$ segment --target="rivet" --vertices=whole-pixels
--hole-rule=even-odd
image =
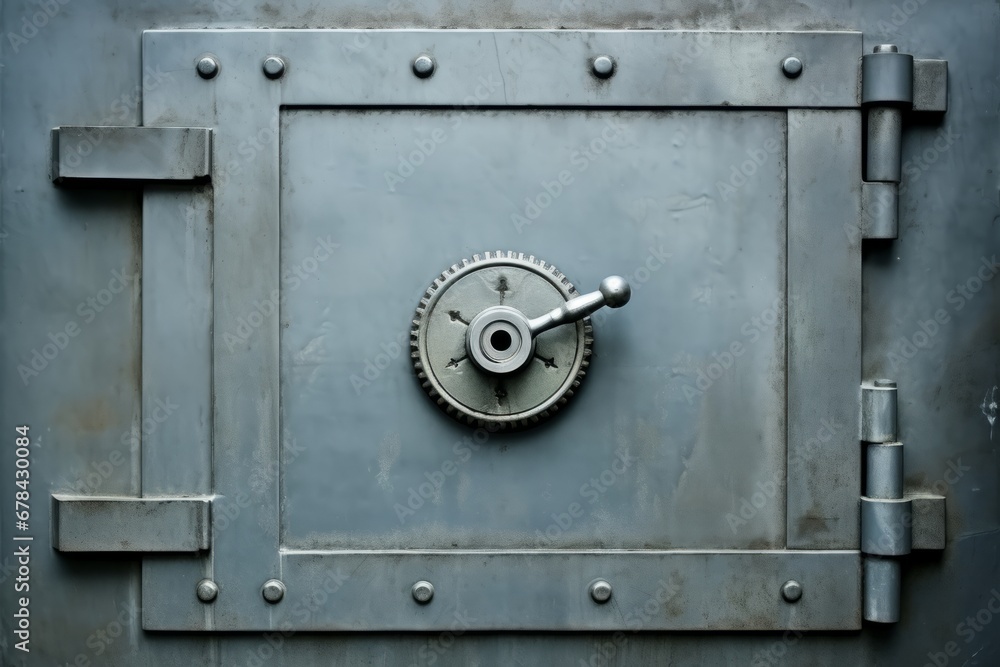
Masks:
[[[873,49],[873,53],[898,53],[898,46],[891,44],[882,44],[874,47]]]
[[[429,581],[421,580],[414,584],[411,590],[412,595],[415,601],[421,604],[426,604],[430,602],[434,594],[434,587]]]
[[[281,601],[286,591],[285,585],[280,581],[276,579],[266,581],[261,590],[263,596],[266,601],[272,604],[275,604]]]
[[[278,79],[284,74],[285,68],[285,63],[280,57],[274,56],[269,56],[264,61],[262,67],[264,74],[270,79]]]
[[[596,603],[602,604],[606,602],[611,598],[612,590],[610,583],[602,579],[598,579],[590,584],[589,591],[592,598]]]
[[[790,580],[782,584],[781,593],[784,600],[790,603],[796,603],[802,596],[802,587],[800,583],[794,580]]]
[[[196,65],[196,69],[199,75],[204,79],[212,79],[218,74],[220,67],[218,61],[214,58],[210,56],[204,56],[199,59]]]
[[[215,582],[209,579],[203,579],[198,583],[196,591],[199,600],[205,603],[213,602],[217,598],[219,591],[219,587]]]
[[[435,62],[431,57],[425,54],[422,54],[415,58],[412,64],[413,73],[420,78],[427,78],[431,76],[435,69]]]
[[[614,73],[615,65],[614,61],[608,56],[602,55],[593,59],[592,64],[592,70],[595,76],[604,79],[611,77]]]
[[[786,57],[782,62],[782,70],[786,77],[791,78],[796,78],[801,74],[803,67],[802,61],[798,58],[794,56]]]

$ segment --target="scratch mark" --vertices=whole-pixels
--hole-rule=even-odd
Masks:
[[[537,353],[536,353],[534,357],[543,362],[546,368],[558,368],[554,360],[554,357],[546,358]]]
[[[981,405],[981,410],[986,417],[991,427],[990,432],[990,438],[992,441],[993,429],[996,419],[998,406],[995,395],[998,387],[995,384],[992,389],[987,389],[985,396]]]
[[[390,480],[391,467],[397,460],[401,450],[400,438],[398,433],[392,432],[387,432],[380,444],[380,449],[378,457],[379,469],[380,470],[376,477],[377,484],[384,490],[389,491],[393,491],[393,486]]]
[[[508,283],[506,277],[500,276],[496,290],[500,293],[500,302],[502,306],[506,294],[509,290]]]
[[[447,312],[448,313],[452,321],[459,321],[468,326],[469,322],[462,317],[460,311],[456,310],[452,310]]]
[[[467,359],[467,355],[464,355],[457,359],[453,358],[452,357],[446,365],[446,368],[456,368],[463,360]]]
[[[506,82],[501,64],[500,59],[496,35],[494,32],[493,38],[499,74],[502,80],[504,97],[505,103],[509,104],[506,88]]]

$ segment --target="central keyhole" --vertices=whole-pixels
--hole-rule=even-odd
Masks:
[[[490,338],[490,342],[494,349],[501,352],[510,349],[512,342],[512,338],[509,332],[502,329],[499,329],[491,334]]]

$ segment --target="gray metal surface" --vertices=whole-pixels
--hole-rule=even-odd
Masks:
[[[144,60],[177,75],[176,81],[194,94],[206,95],[205,86],[224,86],[228,77],[253,81],[263,77],[260,64],[267,55],[278,55],[289,63],[288,72],[271,87],[284,105],[339,105],[561,106],[608,105],[692,107],[709,106],[792,107],[854,107],[858,104],[857,66],[862,36],[856,32],[809,32],[805,33],[660,31],[450,30],[439,31],[279,30],[253,31],[224,30],[170,31],[150,30],[143,35]],[[220,74],[207,83],[193,75],[199,55],[209,52],[219,60]],[[791,80],[781,72],[783,55],[795,55],[809,66],[809,75]],[[589,61],[603,54],[614,58],[614,77],[595,77]],[[421,55],[434,56],[433,77],[414,77],[410,64]]]
[[[906,486],[948,495],[949,543],[941,558],[908,562],[899,624],[883,631],[706,635],[702,633],[466,633],[459,617],[449,633],[165,635],[140,631],[138,564],[123,559],[69,559],[47,548],[33,551],[32,612],[32,654],[25,655],[5,643],[3,657],[13,664],[329,664],[332,655],[345,664],[516,664],[582,662],[586,664],[993,664],[998,660],[995,624],[970,626],[965,619],[992,614],[999,571],[995,556],[1000,518],[992,438],[998,351],[995,333],[996,289],[988,249],[997,246],[996,50],[997,6],[990,3],[771,3],[749,7],[711,2],[569,4],[546,0],[521,6],[434,2],[417,5],[351,0],[335,7],[306,0],[282,4],[248,1],[217,3],[52,5],[47,16],[36,2],[4,2],[4,75],[0,88],[3,125],[3,217],[0,240],[4,319],[0,341],[9,370],[1,389],[5,424],[31,422],[41,437],[34,447],[32,474],[52,489],[137,495],[141,486],[201,487],[210,467],[191,461],[211,451],[177,432],[197,434],[206,421],[200,346],[139,362],[148,290],[143,272],[141,318],[139,293],[141,205],[133,193],[56,191],[48,182],[48,129],[59,124],[138,124],[142,78],[154,89],[169,72],[142,68],[138,33],[146,27],[357,27],[357,40],[323,65],[346,68],[364,52],[365,27],[533,27],[752,30],[863,30],[865,50],[890,39],[903,51],[950,60],[955,68],[948,115],[905,129],[902,150],[905,187],[900,189],[900,240],[865,248],[863,313],[863,375],[900,380],[899,430],[907,445]],[[182,255],[162,254],[159,272],[176,262],[177,291],[205,294],[193,287],[212,275],[199,260],[211,219],[204,193],[173,192],[163,197],[163,221],[168,206],[193,205]],[[181,407],[165,421],[143,425],[139,391],[153,362],[190,393],[168,396]],[[150,603],[165,613],[193,599],[203,616],[211,606],[195,601],[202,562],[171,559],[160,562],[189,583]],[[25,381],[16,370],[71,321],[83,325],[81,334]],[[128,287],[88,320],[74,309],[99,293],[124,266]],[[688,62],[709,62],[697,42],[664,67],[691,72]],[[37,539],[50,528],[45,512],[34,512],[32,530]],[[174,329],[175,338],[200,340],[186,324]],[[162,465],[147,464],[147,440],[165,444],[151,453]],[[242,513],[246,498],[228,498],[230,515]],[[8,600],[4,595],[4,638],[12,638]],[[263,53],[245,62],[260,78]],[[6,557],[2,558],[5,587],[15,580]],[[776,48],[771,62],[777,71],[786,55]],[[337,594],[324,591],[322,606],[337,604]],[[3,475],[4,495],[11,495],[13,474]],[[816,71],[808,60],[799,83]],[[3,538],[8,541],[14,528],[4,521]],[[623,375],[618,391],[630,391]]]
[[[866,446],[866,480],[865,495],[871,498],[882,499],[897,499],[903,497],[903,447],[901,443],[886,443],[884,444],[870,444]]]
[[[895,239],[898,235],[898,184],[891,182],[863,182],[862,187],[862,207],[863,211],[862,234],[863,239]]]
[[[948,63],[944,60],[920,59],[915,57],[913,65],[913,110],[917,111],[942,113],[947,111],[948,105]]]
[[[52,180],[61,183],[104,180],[156,181],[190,181],[207,178],[211,172],[211,130],[206,128],[156,128],[93,126],[63,126],[52,129]]]
[[[893,45],[878,45],[873,51],[862,56],[861,73],[862,86],[861,91],[861,104],[900,105],[909,108],[913,101],[914,71],[914,55],[898,52],[897,47]]]
[[[53,533],[53,547],[62,552],[195,552],[209,548],[211,537],[211,498],[138,498],[54,495],[52,503]]]
[[[898,559],[873,557],[865,557],[864,562],[864,580],[865,584],[864,607],[864,620],[882,623],[896,623],[900,620],[901,610],[902,568]]]
[[[863,383],[861,387],[861,420],[860,441],[870,443],[884,443],[896,441],[897,432],[897,387],[895,382],[883,379]]]
[[[856,429],[860,422],[859,395],[861,380],[861,243],[858,233],[848,233],[861,223],[861,116],[859,111],[794,110],[788,112],[788,228],[787,316],[788,364],[787,387],[787,547],[799,549],[841,549],[858,547],[857,499],[860,487],[861,458]]]
[[[327,553],[288,551],[282,553],[282,577],[288,592],[262,629],[276,629],[287,623],[299,630],[366,630],[372,627],[407,631],[448,629],[458,612],[464,619],[464,630],[766,630],[851,630],[861,628],[861,556],[855,551],[785,551],[702,553],[696,551],[582,552],[571,550],[497,553],[471,551],[426,552],[406,550],[378,554],[392,561],[392,568],[383,568],[372,554],[349,552]],[[336,587],[338,605],[324,605],[305,621],[294,614],[323,586]],[[614,588],[609,604],[599,604],[592,598],[591,583],[601,577]],[[433,584],[433,598],[423,605],[414,600],[410,588],[421,579]],[[793,577],[802,584],[803,594],[793,605],[781,597],[783,583]],[[383,594],[370,594],[376,582]]]
[[[911,549],[932,550],[940,550],[945,548],[947,543],[946,516],[946,497],[930,494],[911,494],[906,497],[911,503],[912,518]]]
[[[865,553],[886,556],[898,556],[908,554],[911,548],[912,513],[911,502],[907,499],[876,499],[862,496],[861,501],[861,550]]]
[[[902,110],[896,107],[877,107],[869,109],[867,116],[867,140],[865,181],[898,183],[901,179],[902,168],[901,159],[901,148],[903,125]]]

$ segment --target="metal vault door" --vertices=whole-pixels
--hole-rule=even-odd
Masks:
[[[186,395],[186,419],[175,419],[142,441],[142,492],[191,533],[143,558],[143,627],[152,630],[438,630],[462,621],[469,630],[857,629],[862,619],[860,388],[861,231],[863,211],[860,33],[197,30],[145,32],[143,66],[171,74],[143,98],[143,126],[201,128],[211,187],[157,186],[144,190],[142,397]],[[553,264],[584,292],[612,272],[630,279],[634,296],[626,309],[592,316],[593,350],[579,391],[541,426],[514,432],[461,423],[445,415],[414,379],[410,345],[414,311],[437,276],[463,259],[493,258],[519,252]]]

